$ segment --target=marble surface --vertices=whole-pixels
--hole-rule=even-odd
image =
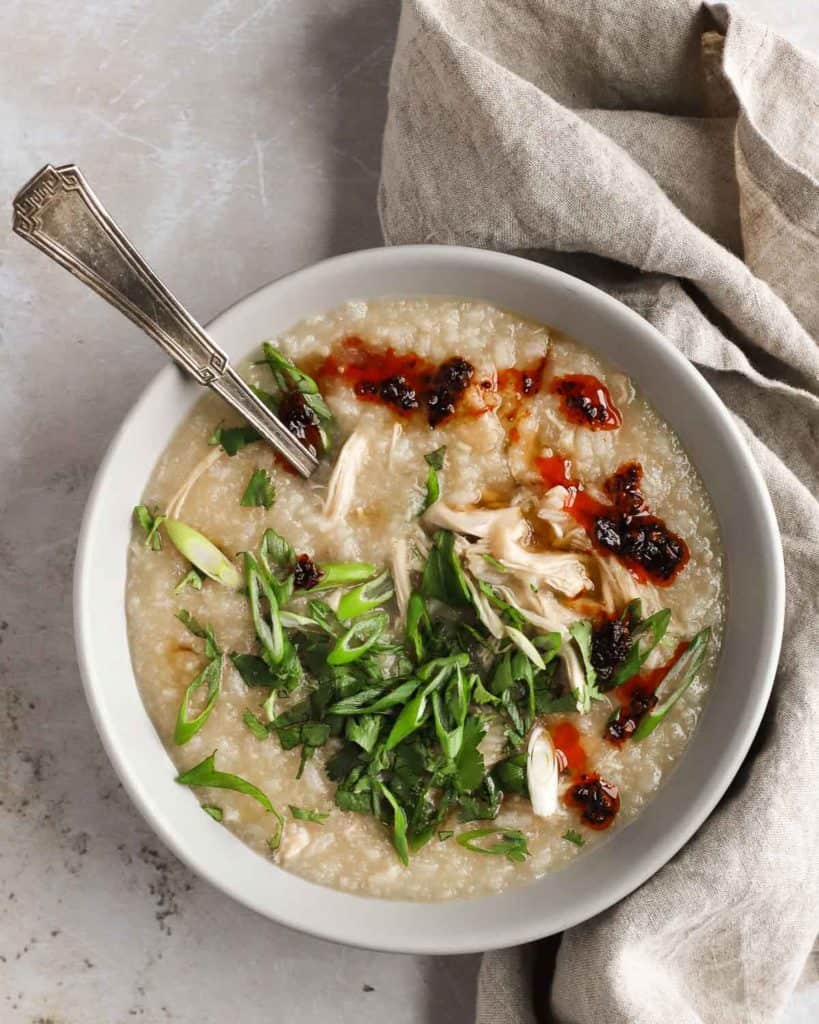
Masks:
[[[472,1019],[478,958],[400,957],[346,949],[289,932],[236,905],[195,877],[164,849],[130,805],[104,755],[84,703],[72,647],[71,572],[79,521],[96,466],[125,412],[164,360],[137,330],[7,230],[5,215],[0,240],[0,492],[0,1015],[3,1024],[95,1024],[136,1020],[207,1024],[229,1014],[247,1024],[269,1020],[463,1023]],[[399,9],[395,0],[66,0],[6,0],[0,52],[1,195],[5,202],[43,162],[77,162],[160,274],[203,321],[278,274],[333,253],[380,243],[375,203],[386,80]],[[816,0],[746,0],[749,6],[806,48],[819,51]],[[801,994],[788,1010],[791,1024],[818,1019],[816,989]]]

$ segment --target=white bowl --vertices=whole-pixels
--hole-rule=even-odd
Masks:
[[[88,702],[109,758],[137,807],[168,846],[196,872],[239,901],[278,922],[324,938],[382,950],[422,953],[465,953],[526,942],[568,928],[609,907],[644,882],[684,845],[716,805],[744,758],[766,706],[779,654],[784,608],[784,572],[778,529],[764,482],[730,416],[706,381],[667,340],[637,315],[590,285],[530,261],[479,250],[436,245],[362,251],[331,259],[274,282],[237,303],[209,326],[214,338],[236,362],[260,342],[305,318],[355,298],[420,295],[462,296],[484,300],[568,332],[627,372],[681,438],[711,495],[723,535],[727,569],[728,613],[718,672],[703,717],[675,773],[637,820],[567,867],[530,885],[471,901],[416,903],[366,898],[324,888],[281,870],[204,816],[191,791],[174,783],[175,770],[144,708],[137,689],[128,649],[124,596],[131,515],[160,453],[202,392],[171,366],[162,371],[127,416],[100,468],[85,513],[75,572],[76,644]]]

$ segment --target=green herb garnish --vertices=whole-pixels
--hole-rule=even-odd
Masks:
[[[573,829],[568,829],[562,836],[563,839],[579,847],[583,847],[585,844],[585,839],[580,833]]]
[[[453,830],[438,830],[437,835],[439,842],[443,842],[451,838],[455,834]]]
[[[249,654],[238,654],[234,652],[229,655],[230,659],[242,678],[246,685],[253,687],[274,687],[277,681],[270,668],[263,658]]]
[[[285,392],[298,392],[302,397],[305,404],[314,414],[321,438],[322,449],[326,452],[330,447],[329,431],[333,423],[332,413],[320,393],[315,380],[289,360],[272,344],[265,342],[263,346],[264,359],[271,371],[278,386]]]
[[[407,838],[407,830],[408,826],[407,815],[395,797],[383,783],[379,781],[376,784],[378,790],[391,806],[393,813],[393,844],[400,859],[406,867],[409,862],[409,850]]]
[[[283,817],[276,809],[271,806],[270,810],[274,815],[277,821],[277,828],[273,835],[267,840],[267,844],[272,853],[276,851],[280,848],[285,822]]]
[[[174,741],[178,746],[187,743],[204,725],[211,713],[220,693],[223,658],[220,652],[199,674],[197,674],[185,690],[178,712],[174,733]],[[207,687],[206,701],[201,711],[193,717],[189,718],[189,707],[191,699],[198,689],[203,686]]]
[[[289,805],[290,812],[293,818],[297,820],[310,822],[319,824],[323,824],[329,817],[329,812],[321,812],[313,810],[307,810],[293,805]]]
[[[585,674],[585,685],[582,693],[575,694],[579,704],[582,704],[583,712],[587,713],[590,709],[592,699],[601,699],[602,695],[597,686],[597,675],[591,659],[592,623],[588,620],[581,620],[569,624],[569,631],[575,641],[580,652]]]
[[[134,508],[133,513],[134,521],[145,531],[145,546],[155,551],[162,550],[162,538],[158,528],[166,521],[167,517],[159,513],[157,507],[150,511],[146,505],[139,505]]]
[[[353,623],[336,642],[327,656],[327,664],[334,666],[346,665],[363,657],[369,651],[384,632],[389,622],[389,616],[383,612],[377,612],[357,619]]]
[[[454,534],[447,530],[440,530],[435,533],[432,546],[423,571],[420,593],[425,599],[433,598],[455,607],[471,606],[472,602],[462,567],[454,546]]]
[[[269,734],[266,725],[249,709],[245,709],[243,716],[243,722],[258,740],[264,740],[268,738]]]
[[[483,828],[460,833],[457,837],[457,842],[465,848],[473,852],[492,855],[505,855],[510,861],[521,862],[529,855],[528,845],[525,835],[517,830],[489,828]],[[497,836],[499,840],[488,846],[479,844],[479,840],[490,836]]]
[[[204,535],[180,520],[170,518],[165,521],[165,529],[170,539],[179,552],[201,572],[216,582],[235,590],[240,589],[242,582],[240,574],[226,556]]]
[[[308,592],[312,593],[360,583],[369,579],[375,575],[377,566],[366,562],[346,562],[344,563],[322,563],[319,567],[322,572],[321,578],[315,586],[310,588]]]
[[[201,762],[185,772],[177,776],[176,780],[179,784],[195,787],[205,787],[232,790],[249,796],[255,800],[269,812],[276,813],[272,804],[264,792],[248,781],[238,776],[220,771],[215,768],[215,758],[216,750]]]
[[[639,622],[632,629],[633,644],[630,652],[614,674],[608,688],[612,688],[625,682],[638,673],[643,664],[666,634],[671,617],[671,610],[666,608]]]
[[[214,430],[207,442],[211,447],[221,446],[228,456],[233,456],[249,444],[261,439],[260,434],[252,427],[248,425],[226,428],[220,423]]]
[[[207,814],[217,822],[221,822],[223,819],[223,811],[221,807],[211,804],[202,804],[201,807]]]
[[[440,498],[440,484],[438,473],[443,469],[445,458],[446,446],[442,446],[437,449],[425,455],[424,458],[428,468],[426,484],[426,493],[424,502],[419,512],[420,515]]]
[[[174,589],[175,594],[181,593],[185,588],[189,586],[194,590],[201,591],[203,583],[202,575],[194,568],[191,568]]]
[[[509,570],[496,558],[489,553],[483,553],[482,557],[488,564],[501,573],[507,573]]]
[[[285,636],[279,616],[279,604],[268,574],[262,570],[253,555],[245,551],[244,558],[244,567],[252,618],[257,637],[262,648],[263,658],[270,668],[274,669],[282,663],[285,655]],[[267,613],[263,607],[263,599],[267,600]]]
[[[394,594],[392,579],[388,571],[385,571],[375,578],[356,587],[342,596],[338,605],[337,614],[339,619],[347,621],[365,614],[385,604]]]
[[[263,507],[267,509],[271,508],[276,498],[276,491],[272,476],[264,469],[258,468],[252,474],[239,504],[244,507]]]
[[[694,636],[685,652],[671,669],[662,684],[663,689],[672,683],[677,684],[676,689],[664,700],[642,718],[631,739],[638,741],[644,739],[654,731],[695,679],[705,659],[711,634],[711,629],[706,627]]]

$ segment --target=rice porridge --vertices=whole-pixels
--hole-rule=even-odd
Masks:
[[[412,298],[357,302],[306,320],[253,354],[243,373],[299,439],[321,455],[320,468],[308,482],[295,475],[212,395],[202,398],[161,455],[135,513],[126,595],[131,658],[144,703],[192,799],[264,857],[314,882],[370,896],[422,900],[472,897],[524,883],[559,868],[628,824],[658,792],[696,727],[714,673],[724,613],[721,541],[708,495],[679,441],[627,378],[572,338],[477,301]]]

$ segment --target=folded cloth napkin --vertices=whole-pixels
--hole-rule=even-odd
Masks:
[[[771,490],[784,542],[788,589],[784,646],[772,700],[751,755],[723,803],[685,849],[633,896],[563,935],[552,971],[530,950],[486,954],[479,981],[478,1017],[481,1024],[534,1022],[537,1002],[558,1022],[605,1024],[773,1021],[796,983],[819,928],[819,500],[819,67],[787,43],[729,6],[682,0],[404,0],[392,73],[379,203],[387,243],[456,243],[524,253],[590,280],[642,314],[694,361],[735,416]]]

